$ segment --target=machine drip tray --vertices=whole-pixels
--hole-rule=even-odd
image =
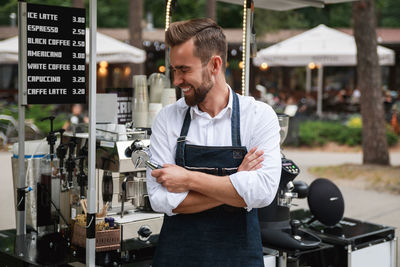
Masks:
[[[124,214],[122,218],[120,214],[112,215],[110,216],[113,217],[116,223],[121,224],[128,223],[136,221],[140,221],[150,219],[157,218],[161,218],[161,220],[163,219],[164,215],[164,214],[152,212],[132,211],[128,211],[128,212]]]
[[[316,266],[345,267],[396,267],[398,263],[396,259],[397,249],[397,237],[395,237],[395,228],[393,227],[376,224],[345,217],[333,226],[326,226],[319,222],[314,220],[309,210],[293,210],[290,215],[292,219],[301,220],[303,229],[317,236],[322,240],[322,244],[326,244],[331,245],[331,248],[321,250],[318,254],[312,253],[302,255],[298,261],[304,265]]]
[[[287,250],[293,249],[298,250],[305,250],[315,248],[320,244],[321,240],[316,236],[301,230],[298,230],[298,234],[292,236],[291,229],[261,229],[261,233],[263,244],[270,247],[282,249]]]
[[[322,241],[332,244],[343,245],[351,245],[353,250],[359,249],[371,245],[371,242],[375,243],[386,240],[392,240],[395,236],[395,228],[393,227],[370,223],[350,218],[344,217],[340,222],[333,226],[327,226],[317,221],[308,224],[306,223],[312,220],[312,216],[309,210],[299,209],[301,210],[295,210],[291,212],[291,218],[300,220],[303,224],[304,228],[313,233],[322,239]]]

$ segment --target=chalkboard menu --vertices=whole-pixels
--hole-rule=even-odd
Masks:
[[[86,103],[86,75],[85,32],[85,9],[53,6],[31,4],[27,3],[27,104],[75,103]]]

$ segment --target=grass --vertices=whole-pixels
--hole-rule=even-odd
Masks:
[[[319,177],[328,177],[331,179],[342,179],[354,181],[358,183],[363,183],[366,188],[379,191],[383,191],[398,194],[400,194],[400,166],[391,166],[369,165],[345,164],[341,165],[334,166],[314,167],[310,167],[309,172]]]

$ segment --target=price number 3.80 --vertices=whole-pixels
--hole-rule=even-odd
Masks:
[[[85,17],[82,17],[72,16],[72,22],[75,23],[85,23]]]

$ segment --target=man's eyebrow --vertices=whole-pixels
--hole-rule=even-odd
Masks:
[[[175,68],[175,70],[180,69],[189,68],[189,66],[185,65],[180,65],[173,67],[174,66],[169,66],[170,70],[174,70]]]

